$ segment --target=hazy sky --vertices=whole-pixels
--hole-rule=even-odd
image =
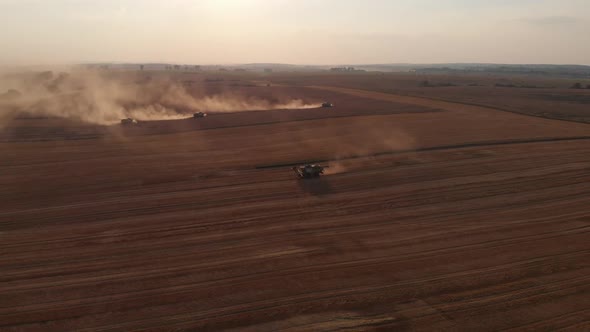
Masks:
[[[0,64],[42,64],[105,61],[128,62],[168,62],[197,64],[271,62],[302,64],[322,64],[472,62],[518,63],[557,63],[590,64],[590,0],[192,0],[0,0]]]

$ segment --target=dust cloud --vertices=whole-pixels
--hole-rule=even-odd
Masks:
[[[328,168],[325,169],[324,174],[329,175],[338,174],[346,172],[349,169],[349,165],[342,161],[335,161],[329,163]]]
[[[197,111],[208,112],[235,112],[251,110],[290,109],[303,109],[320,107],[321,103],[307,103],[300,99],[288,99],[271,101],[256,97],[240,95],[229,92],[221,92],[211,95],[196,95],[180,82],[164,77],[158,78],[144,77],[138,81],[136,76],[117,76],[97,71],[77,71],[57,73],[48,71],[24,74],[3,75],[0,81],[0,121],[11,116],[38,117],[58,117],[78,120],[89,123],[105,125],[117,123],[123,118],[131,117],[141,121],[152,120],[166,120],[187,118]]]
[[[350,131],[351,134],[335,133],[331,134],[338,138],[330,147],[333,152],[329,166],[324,173],[328,175],[339,174],[373,166],[380,163],[378,159],[379,154],[406,151],[410,151],[416,148],[416,140],[404,130],[397,126],[392,126],[386,123],[372,122],[373,123],[359,124],[354,132]]]

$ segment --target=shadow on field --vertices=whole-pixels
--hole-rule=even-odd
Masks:
[[[329,194],[333,191],[328,180],[324,177],[308,179],[300,179],[298,182],[301,189],[305,192],[312,195],[317,196],[321,196]]]

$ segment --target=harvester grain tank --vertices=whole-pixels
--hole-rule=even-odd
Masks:
[[[300,166],[296,166],[292,168],[299,178],[305,178],[305,179],[318,177],[324,173],[325,168],[328,168],[328,166],[325,166],[313,164],[307,164]]]

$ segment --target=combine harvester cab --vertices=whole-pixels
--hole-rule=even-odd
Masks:
[[[296,166],[292,168],[299,178],[305,179],[314,178],[318,177],[324,173],[324,169],[329,167],[328,166],[324,166],[312,164],[309,164],[301,166]]]

